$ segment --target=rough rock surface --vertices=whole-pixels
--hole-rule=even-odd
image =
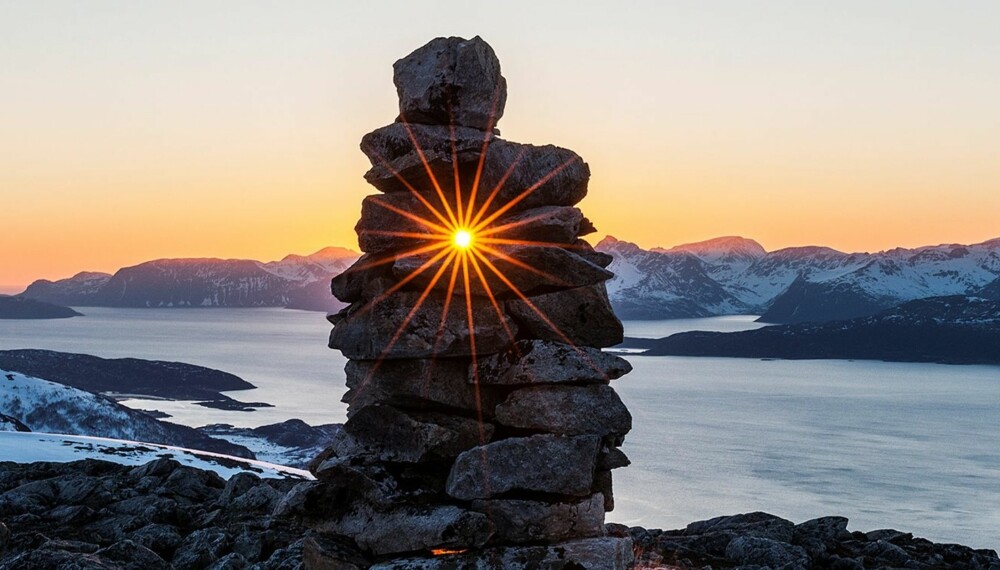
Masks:
[[[486,499],[514,491],[580,496],[589,494],[593,484],[593,468],[597,455],[599,439],[595,436],[565,437],[545,434],[521,438],[508,438],[466,451],[457,458],[451,470],[447,485],[448,495],[461,500]]]
[[[584,435],[613,436],[624,437],[632,428],[632,418],[624,404],[613,389],[605,385],[586,386],[536,386],[515,391],[496,408],[496,421],[505,426],[565,435]]]
[[[393,64],[394,80],[399,98],[400,119],[411,122],[444,125],[454,124],[489,130],[503,114],[506,98],[506,82],[501,74],[500,63],[490,45],[477,36],[469,40],[456,37],[435,39]]]
[[[500,499],[471,502],[473,512],[440,507],[382,517],[378,531],[368,536],[369,548],[416,549],[391,560],[370,558],[356,541],[312,523],[315,517],[338,521],[345,514],[334,499],[366,492],[356,487],[360,480],[343,475],[334,486],[337,492],[327,496],[316,482],[263,479],[244,473],[223,481],[216,474],[186,467],[166,458],[136,468],[92,460],[61,464],[0,462],[0,570],[67,568],[83,569],[222,568],[254,570],[316,568],[355,569],[445,569],[632,568],[631,558],[635,552],[635,568],[656,569],[804,568],[865,570],[901,568],[932,570],[999,570],[997,552],[951,544],[937,544],[897,530],[849,531],[846,517],[825,517],[798,524],[762,512],[736,515],[692,523],[684,529],[668,531],[600,524],[601,508],[594,509],[599,496],[549,505],[542,501]],[[433,557],[422,546],[444,540],[433,533],[449,529],[447,539],[456,544],[503,540],[504,544]],[[547,546],[515,543],[537,533],[552,538]],[[604,535],[564,540],[562,533]]]
[[[736,568],[760,570],[861,570],[906,568],[929,570],[1000,570],[1000,560],[994,550],[975,549],[953,544],[937,544],[896,530],[882,530],[866,533],[847,530],[848,520],[843,517],[824,517],[797,524],[763,512],[721,517],[692,523],[684,529],[665,531],[608,524],[609,534],[632,537],[637,556],[636,567],[651,569],[705,569]]]
[[[519,385],[589,383],[605,383],[629,373],[633,367],[628,361],[618,356],[589,347],[578,347],[559,342],[539,340],[521,340],[503,353],[492,355],[479,361],[478,380],[481,384],[494,385]]]

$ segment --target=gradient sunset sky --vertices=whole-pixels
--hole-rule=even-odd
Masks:
[[[498,127],[510,141],[563,145],[581,154],[593,170],[590,196],[580,205],[601,231],[651,248],[727,235],[753,237],[769,249],[814,243],[856,252],[948,242],[976,242],[1000,236],[1000,2],[820,2],[588,1],[424,2],[99,2],[0,1],[0,291],[15,292],[35,278],[64,278],[84,269],[105,271],[161,257],[241,257],[268,260],[336,245],[357,248],[353,231],[363,196],[375,192],[361,179],[369,163],[357,148],[362,134],[393,121],[397,111],[391,64],[435,36],[482,36],[496,49],[509,85],[508,108]]]

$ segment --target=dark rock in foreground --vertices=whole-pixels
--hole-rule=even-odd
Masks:
[[[609,534],[632,537],[636,556],[636,568],[705,569],[735,568],[761,570],[859,570],[909,568],[915,569],[1000,570],[1000,559],[992,549],[975,549],[953,544],[936,544],[908,533],[888,529],[865,532],[847,530],[848,519],[841,517],[824,517],[796,524],[765,512],[719,517],[689,524],[685,529],[664,531],[608,524]]]
[[[49,319],[68,318],[83,315],[68,307],[50,303],[22,297],[0,295],[0,319]]]
[[[331,529],[309,529],[302,521],[317,514],[328,516],[341,507],[323,493],[332,491],[342,496],[370,491],[357,486],[360,480],[342,476],[324,489],[313,482],[259,478],[246,472],[225,480],[213,472],[183,466],[166,458],[136,468],[94,460],[67,463],[0,464],[0,570],[47,568],[213,568],[296,569],[301,568],[488,569],[497,568],[534,569],[605,568],[636,555],[635,568],[651,569],[860,570],[903,568],[934,570],[1000,570],[1000,560],[994,550],[935,543],[890,529],[867,532],[848,531],[846,517],[825,517],[797,524],[763,512],[720,517],[692,523],[683,529],[664,531],[612,524],[600,529],[599,495],[556,506],[529,500],[493,500],[473,502],[473,507],[487,516],[451,508],[397,514],[380,528],[390,535],[377,543],[395,545],[409,554],[391,561],[365,558],[359,545]],[[452,522],[468,533],[493,524],[507,541],[526,543],[432,556],[422,548],[422,537],[448,531]],[[542,547],[533,542],[578,533],[582,526],[586,537]],[[549,520],[547,537],[533,536],[532,520]],[[342,525],[365,513],[340,513]],[[621,551],[622,538],[631,538],[633,552]],[[571,560],[598,561],[598,565],[572,565]]]

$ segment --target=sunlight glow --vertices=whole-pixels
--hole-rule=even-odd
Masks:
[[[469,340],[470,369],[477,411],[481,444],[486,442],[480,396],[474,303],[489,302],[515,350],[516,336],[507,323],[502,303],[490,282],[492,276],[508,289],[506,294],[522,301],[563,341],[579,351],[570,338],[560,330],[493,261],[498,260],[546,279],[551,285],[566,286],[563,280],[504,252],[502,246],[557,247],[571,249],[580,247],[572,244],[551,243],[503,237],[504,233],[540,220],[543,214],[515,222],[496,224],[497,220],[579,158],[575,157],[556,167],[503,203],[495,203],[508,179],[521,162],[524,152],[523,148],[509,165],[503,175],[482,201],[477,198],[486,154],[490,144],[497,93],[474,177],[466,197],[459,176],[454,123],[450,128],[454,182],[454,204],[450,202],[406,120],[402,120],[434,191],[422,194],[380,155],[373,153],[374,160],[385,166],[421,204],[427,216],[401,209],[377,197],[370,198],[372,202],[423,228],[426,232],[398,231],[390,229],[364,230],[371,234],[414,241],[414,248],[388,253],[347,271],[359,271],[416,256],[430,256],[386,291],[353,312],[352,319],[363,314],[429,270],[433,275],[358,388],[363,389],[434,291],[442,297],[443,304],[434,344],[434,354],[442,347],[452,308],[462,310]],[[474,300],[474,295],[485,295],[485,299]],[[455,296],[465,300],[452,303]],[[599,369],[584,356],[594,369]]]
[[[468,249],[472,244],[473,240],[473,236],[471,232],[465,229],[458,229],[453,236],[453,242],[455,246],[461,249]]]

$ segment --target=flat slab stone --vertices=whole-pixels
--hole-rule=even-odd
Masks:
[[[355,413],[345,424],[342,432],[337,434],[331,447],[336,457],[358,458],[370,461],[405,462],[418,462],[456,457],[462,452],[489,440],[492,436],[494,426],[468,418],[440,413],[407,413],[385,405],[376,405],[363,408]]]
[[[561,503],[554,503],[526,500],[497,500],[473,501],[470,508],[488,515],[497,529],[491,542],[499,544],[511,543],[552,542],[570,539],[603,536],[605,532],[604,522],[605,516],[603,495],[596,494],[580,501]]]
[[[496,408],[495,415],[497,423],[506,426],[547,432],[562,435],[578,435],[591,434],[601,436],[611,435],[621,437],[632,429],[632,416],[615,391],[608,385],[590,385],[586,386],[533,386],[514,391]]]
[[[442,410],[459,410],[471,416],[481,412],[487,418],[492,417],[493,410],[498,402],[496,391],[484,386],[478,391],[464,380],[469,374],[470,359],[439,358],[435,359],[413,359],[374,361],[350,360],[345,368],[348,390],[342,399],[348,406],[348,419],[364,407],[376,404],[386,404],[405,409]]]
[[[586,196],[590,174],[589,166],[574,151],[552,145],[539,146],[512,142],[495,137],[490,139],[485,154],[473,212],[479,211],[486,206],[485,213],[492,213],[514,202],[502,215],[508,215],[544,206],[574,206]],[[411,193],[410,186],[442,210],[437,191],[427,172],[429,167],[447,199],[454,200],[454,167],[447,130],[421,129],[410,127],[422,151],[425,143],[421,137],[426,136],[431,155],[424,151],[425,165],[405,128],[401,131],[406,139],[397,136],[400,131],[396,129],[393,136],[400,140],[394,158],[388,158],[378,151],[378,155],[387,161],[376,160],[364,177],[368,182],[387,195]],[[459,184],[464,206],[468,206],[478,168],[482,147],[475,149],[474,136],[462,140],[456,139],[456,145],[463,144],[463,151],[456,156],[459,161]],[[369,151],[374,155],[377,144],[371,143]],[[491,195],[493,199],[485,206]]]
[[[478,378],[481,385],[521,385],[583,383],[606,383],[627,374],[633,368],[628,361],[615,355],[587,346],[576,347],[559,342],[547,340],[520,340],[509,350],[478,360]],[[472,382],[471,369],[468,381]]]
[[[488,499],[513,491],[538,492],[582,497],[590,494],[599,442],[598,436],[572,436],[538,435],[505,439],[466,451],[457,458],[448,477],[447,491],[450,496],[463,500]]]
[[[316,528],[321,532],[330,532],[352,538],[362,549],[376,556],[417,551],[429,551],[436,548],[473,548],[484,545],[493,534],[494,528],[486,515],[454,506],[402,506],[386,511],[370,509],[363,505],[357,510],[338,519],[325,522]]]
[[[541,206],[500,218],[490,227],[496,232],[489,235],[496,238],[565,244],[572,244],[578,237],[597,231],[579,208],[567,206]]]
[[[473,263],[469,262],[470,285],[469,290],[478,297],[487,295],[487,285],[493,296],[513,297],[513,286],[526,295],[540,288],[571,288],[600,283],[613,278],[614,274],[563,248],[543,246],[530,246],[490,245],[496,253],[484,250],[483,255],[507,280],[501,279],[483,260],[476,258],[483,277],[477,272]],[[421,288],[431,281],[439,268],[446,263],[444,258],[430,264],[433,253],[398,259],[393,266],[393,273],[397,279],[402,279],[429,263],[411,282],[413,288]],[[455,291],[464,294],[465,289],[461,275],[457,281]],[[449,285],[447,278],[437,281],[437,288],[446,290]],[[486,286],[482,285],[485,278]]]
[[[415,557],[377,563],[370,570],[494,570],[502,568],[508,570],[572,569],[581,570],[631,570],[634,563],[631,538],[601,537],[563,542],[548,546],[521,546],[499,547],[433,557]]]
[[[442,325],[442,315],[445,302],[444,296],[432,294],[418,304],[421,293],[413,291],[399,291],[373,302],[371,306],[353,305],[341,316],[331,333],[329,347],[340,350],[347,358],[363,360],[468,356],[472,355],[471,338],[464,300],[457,297],[451,302],[447,316]],[[487,355],[504,349],[511,343],[508,333],[517,335],[518,326],[505,316],[503,322],[489,303],[473,303],[473,314],[475,346],[477,355]]]
[[[526,336],[545,340],[570,341],[577,346],[608,347],[620,344],[623,339],[623,327],[611,307],[604,284],[529,296],[530,305],[519,298],[507,302],[507,310],[516,320]],[[539,316],[538,312],[542,313],[546,318]]]

